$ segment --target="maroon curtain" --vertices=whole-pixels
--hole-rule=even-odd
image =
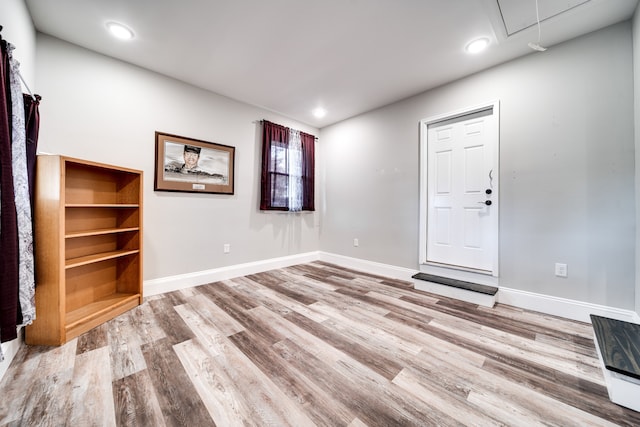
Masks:
[[[263,125],[262,158],[261,193],[260,210],[289,210],[289,181],[288,164],[289,128],[264,120]],[[315,156],[315,136],[300,131],[302,150],[302,167],[303,197],[302,210],[315,211],[314,198]]]
[[[18,267],[18,244],[16,211],[13,182],[11,140],[11,120],[12,114],[11,101],[9,57],[6,40],[0,40],[1,59],[0,66],[0,254],[0,341],[4,342],[17,338],[17,331],[18,317],[22,317],[18,309],[19,304],[18,295],[19,290]]]
[[[302,153],[303,165],[302,169],[303,189],[303,199],[302,210],[315,211],[314,200],[314,188],[315,166],[315,136],[301,132],[300,133],[303,155]]]
[[[28,94],[24,94],[25,117],[26,137],[26,147],[27,165],[32,218],[34,218],[35,188],[35,171],[37,147],[40,120],[39,111],[39,103],[42,98],[38,95],[32,96]]]
[[[289,129],[283,126],[266,121],[263,121],[262,164],[260,210],[288,210],[288,151]]]

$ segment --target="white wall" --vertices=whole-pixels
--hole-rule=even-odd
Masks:
[[[636,219],[636,224],[640,224],[640,168],[637,166],[640,165],[640,4],[636,9],[632,22],[633,38],[633,61],[634,83],[634,109],[635,127],[635,163],[636,167],[635,171]],[[640,316],[640,249],[640,227],[636,226],[636,276],[635,299],[635,310]]]
[[[0,23],[3,27],[1,34],[2,38],[14,45],[15,49],[13,53],[14,58],[20,62],[20,72],[31,90],[35,91],[35,67],[36,33],[28,10],[23,0],[2,0],[0,3]]]
[[[535,53],[397,103],[323,129],[321,133],[324,189],[320,246],[323,251],[414,269],[418,268],[418,222],[419,123],[421,119],[498,99],[501,103],[500,286],[625,309],[634,309],[635,265],[635,222],[632,49],[630,22],[625,22],[553,47],[544,53]],[[564,279],[554,277],[554,262],[568,263],[569,277]],[[359,247],[353,247],[352,240],[359,237]]]
[[[259,212],[260,127],[255,121],[266,119],[318,135],[318,130],[255,107],[240,103],[143,69],[109,58],[45,35],[37,34],[37,87],[42,95],[39,151],[58,154],[144,170],[144,278],[148,280],[311,251],[318,250],[317,213],[267,214]],[[219,143],[236,147],[235,195],[221,195],[154,192],[154,131],[159,131]],[[223,254],[224,243],[231,243],[231,254]]]

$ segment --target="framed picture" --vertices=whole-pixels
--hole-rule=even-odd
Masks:
[[[235,147],[163,133],[155,132],[156,146],[155,152],[156,156],[154,190],[159,191],[172,191],[201,193],[234,194],[234,165]]]

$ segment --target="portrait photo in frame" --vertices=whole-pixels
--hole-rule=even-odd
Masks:
[[[154,191],[163,191],[223,194],[234,194],[234,167],[235,147],[160,132],[156,131]]]

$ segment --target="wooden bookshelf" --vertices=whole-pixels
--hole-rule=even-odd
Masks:
[[[36,282],[36,320],[26,328],[26,343],[38,345],[59,345],[142,303],[142,189],[143,175],[141,171],[61,156],[42,155],[37,158],[35,217]]]

